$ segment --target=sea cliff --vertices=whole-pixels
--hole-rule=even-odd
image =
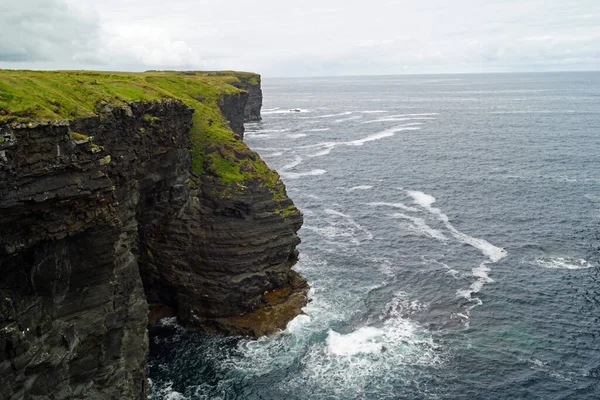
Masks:
[[[245,121],[260,119],[261,95],[260,76],[251,73],[225,72],[154,72],[140,73],[0,71],[0,382],[0,399],[53,399],[74,398],[97,399],[144,399],[147,391],[148,320],[174,314],[182,324],[194,329],[258,336],[280,329],[306,305],[306,282],[291,268],[297,259],[298,232],[303,217],[288,197],[279,176],[242,142]]]

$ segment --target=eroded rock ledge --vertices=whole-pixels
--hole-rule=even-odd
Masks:
[[[257,119],[254,111],[246,111],[250,89],[261,78],[251,74],[217,73],[213,75],[190,73],[113,75],[98,73],[63,73],[65,81],[51,89],[52,94],[60,95],[60,85],[70,85],[97,98],[92,108],[73,109],[72,104],[43,95],[27,103],[4,101],[11,89],[0,86],[0,137],[0,379],[0,399],[53,399],[74,398],[97,399],[142,399],[146,397],[147,328],[149,303],[154,318],[162,313],[174,313],[184,325],[204,330],[260,336],[282,328],[306,305],[307,283],[291,268],[297,259],[298,232],[303,217],[286,194],[279,177],[242,143],[243,119]],[[110,91],[98,94],[97,89],[128,84],[131,92],[147,85],[157,92],[130,99]],[[46,91],[57,78],[49,73],[11,73],[17,86],[21,75]],[[53,122],[32,122],[51,118],[51,113],[63,118]],[[171,88],[180,85],[188,91],[180,95]]]

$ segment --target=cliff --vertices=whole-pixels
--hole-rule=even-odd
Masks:
[[[288,197],[278,175],[242,142],[244,120],[255,119],[261,103],[255,99],[249,110],[249,99],[260,93],[260,76],[244,73],[151,72],[139,74],[80,72],[0,71],[0,382],[0,399],[106,399],[145,398],[148,343],[148,311],[150,302],[151,320],[172,313],[183,324],[198,329],[259,336],[284,327],[306,302],[306,282],[291,269],[296,259],[302,216]]]

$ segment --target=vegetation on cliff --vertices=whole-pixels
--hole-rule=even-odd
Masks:
[[[99,115],[106,106],[125,106],[129,103],[178,100],[195,110],[191,132],[192,150],[192,167],[195,172],[209,176],[215,176],[231,190],[246,180],[258,180],[271,189],[275,198],[283,198],[279,176],[242,142],[235,137],[218,106],[218,102],[223,96],[241,93],[243,87],[258,83],[258,76],[252,73],[228,71],[210,72],[180,71],[152,71],[137,73],[80,71],[24,71],[0,70],[0,124],[13,124],[48,121],[71,120]]]

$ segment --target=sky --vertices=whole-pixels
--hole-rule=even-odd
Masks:
[[[0,68],[21,69],[79,69],[141,71],[152,69],[216,70],[229,69],[257,72],[270,77],[405,74],[600,70],[600,0],[416,0],[407,1],[304,0],[300,1],[254,0],[0,0]]]

